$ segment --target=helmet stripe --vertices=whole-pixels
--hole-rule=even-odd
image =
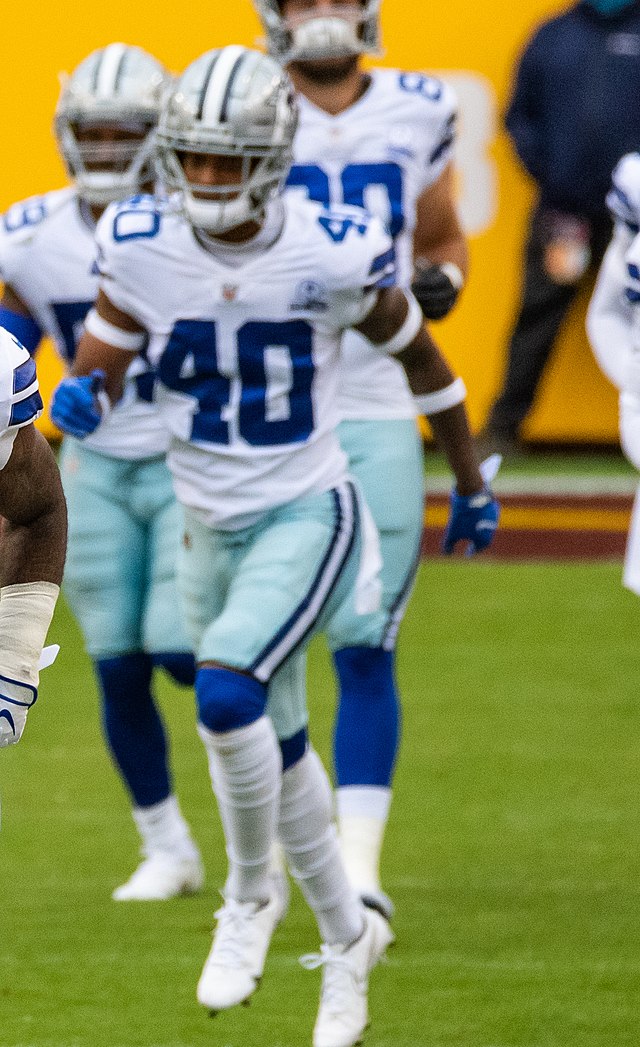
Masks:
[[[226,104],[226,90],[229,78],[233,73],[238,59],[244,57],[247,53],[244,47],[237,45],[230,45],[220,50],[219,59],[210,73],[206,87],[202,97],[201,118],[207,125],[215,125],[221,121],[223,104]]]
[[[202,120],[205,101],[209,85],[214,68],[220,57],[221,52],[219,51],[214,54],[208,70],[203,82],[200,97],[198,109],[196,116],[198,120]]]
[[[120,84],[124,74],[127,64],[127,60],[129,53],[129,48],[123,50],[114,80],[114,93],[118,93],[120,88]]]
[[[117,83],[121,63],[124,57],[126,46],[122,44],[113,44],[104,49],[97,78],[96,91],[97,97],[111,97],[116,93]]]
[[[104,53],[104,49],[100,49],[96,54],[96,61],[93,73],[92,85],[92,90],[95,95],[98,87],[98,82],[101,64]]]
[[[244,61],[245,55],[243,52],[237,59],[228,78],[224,96],[222,101],[220,115],[220,122],[226,122],[228,119],[228,107],[234,82],[237,74]]]

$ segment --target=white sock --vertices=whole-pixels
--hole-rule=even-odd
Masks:
[[[147,856],[160,852],[166,852],[181,858],[197,858],[199,854],[198,849],[191,837],[189,827],[180,810],[177,798],[172,794],[164,800],[148,807],[133,808],[132,815],[142,840],[143,853]]]
[[[350,786],[336,789],[336,798],[341,851],[350,881],[359,893],[381,891],[379,866],[382,848],[391,801],[391,789],[382,787]]]
[[[206,747],[214,792],[217,799],[226,840],[229,874],[225,888],[225,896],[241,902],[267,902],[270,897],[269,873],[271,849],[276,835],[282,774],[280,749],[270,720],[263,716],[250,725],[223,733],[216,733],[199,724],[198,731]]]
[[[336,829],[332,819],[333,800],[331,786],[318,755],[310,748],[300,760],[283,774],[282,793],[280,806],[279,837],[291,871],[316,917],[323,940],[329,944],[350,944],[362,934],[363,921],[362,911],[356,895],[349,883],[341,858]]]

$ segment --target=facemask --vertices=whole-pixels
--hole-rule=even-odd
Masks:
[[[616,15],[632,5],[636,0],[588,0],[588,4],[599,14],[605,16],[612,16]]]

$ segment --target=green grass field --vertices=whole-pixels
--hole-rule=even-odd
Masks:
[[[370,1047],[637,1047],[640,1042],[640,721],[638,704],[640,605],[620,588],[620,567],[608,565],[508,565],[455,562],[424,565],[402,636],[400,671],[405,700],[404,740],[384,871],[385,885],[397,904],[397,947],[372,977]],[[77,630],[62,607],[50,635],[64,646],[58,664],[47,672],[22,745],[0,754],[2,789],[0,960],[0,1044],[4,1047],[303,1047],[310,1044],[320,976],[300,969],[296,957],[317,946],[314,925],[297,892],[286,924],[276,933],[262,986],[250,1006],[210,1020],[195,1003],[195,986],[205,955],[224,868],[221,834],[193,721],[191,696],[165,685],[162,698],[172,733],[178,791],[205,854],[209,884],[199,898],[135,906],[110,902],[110,890],[133,871],[137,844],[124,797],[101,744],[95,690]],[[328,749],[333,687],[326,657],[320,644],[311,658],[312,735],[323,754]]]

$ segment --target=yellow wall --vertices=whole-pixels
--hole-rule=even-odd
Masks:
[[[456,315],[437,328],[438,337],[453,363],[461,370],[471,391],[469,404],[474,426],[480,426],[499,381],[505,339],[514,310],[520,271],[519,252],[531,190],[499,128],[499,116],[507,98],[513,62],[535,23],[561,9],[556,0],[447,0],[446,4],[420,0],[384,0],[382,22],[387,53],[383,64],[435,71],[451,79],[460,92],[462,106],[461,161],[462,204],[472,239],[472,276]],[[0,207],[31,194],[64,184],[64,173],[49,129],[58,91],[57,72],[71,69],[91,50],[116,39],[144,46],[177,72],[203,50],[229,42],[253,43],[260,31],[250,0],[192,0],[187,4],[146,4],[120,0],[99,4],[66,0],[44,5],[41,0],[23,0],[8,6],[3,18],[3,50],[0,77],[4,115]],[[530,420],[528,434],[535,439],[586,440],[615,440],[617,431],[615,394],[597,372],[584,338],[579,309],[546,377],[541,401]],[[49,353],[40,365],[45,387],[58,374]]]

